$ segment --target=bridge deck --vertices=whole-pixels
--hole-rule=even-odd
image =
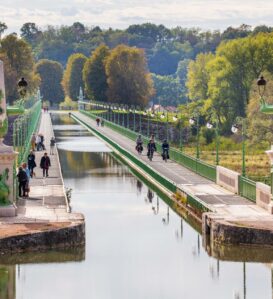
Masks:
[[[140,157],[135,150],[135,142],[107,127],[97,127],[95,121],[79,112],[75,112],[74,115],[87,124],[98,130],[106,136],[133,154],[138,158],[144,161],[167,178],[174,182],[184,191],[194,195],[205,203],[209,209],[217,213],[225,218],[225,220],[234,221],[240,221],[240,224],[255,225],[259,223],[259,227],[268,228],[273,229],[273,218],[269,213],[248,200],[242,197],[232,193],[213,182],[197,174],[175,162],[170,160],[166,163],[163,161],[160,155],[156,153],[152,162],[149,161],[146,155],[146,149]]]

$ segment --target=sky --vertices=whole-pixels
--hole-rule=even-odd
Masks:
[[[273,26],[273,0],[172,0],[63,0],[0,0],[0,22],[5,22],[9,28],[7,33],[15,32],[19,33],[21,26],[27,22],[33,22],[43,29],[49,24],[57,26],[64,25],[70,25],[78,21],[88,26],[99,26],[102,28],[118,28],[122,29],[126,28],[131,24],[139,24],[147,22],[151,22],[157,24],[163,24],[168,27],[174,27],[178,26],[187,27],[199,27],[203,29],[218,29],[223,30],[229,26],[238,26],[244,23],[250,25],[254,26],[263,24]]]

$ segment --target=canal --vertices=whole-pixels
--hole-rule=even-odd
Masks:
[[[66,115],[58,114],[52,116],[65,186],[72,189],[71,196],[72,210],[84,213],[86,220],[86,245],[84,249],[69,251],[56,251],[28,254],[2,259],[0,270],[0,299],[76,299],[80,298],[109,299],[173,299],[180,298],[191,299],[208,298],[212,299],[239,298],[267,299],[272,298],[272,275],[271,264],[250,261],[244,262],[245,254],[238,249],[233,260],[222,261],[209,256],[202,244],[202,237],[199,229],[188,220],[184,219],[169,207],[165,199],[156,191],[142,181],[125,165],[120,162],[106,145]]]

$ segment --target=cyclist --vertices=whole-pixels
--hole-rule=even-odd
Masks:
[[[136,150],[137,150],[139,154],[141,154],[143,150],[143,143],[141,135],[139,135],[136,141]]]
[[[169,160],[169,145],[167,141],[168,140],[164,140],[162,144],[162,156],[163,160],[167,161],[168,158]]]
[[[148,144],[147,147],[148,150],[147,155],[150,160],[151,162],[152,160],[154,151],[156,151],[156,146],[153,140],[151,139]]]

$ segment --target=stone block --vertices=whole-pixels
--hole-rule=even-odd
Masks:
[[[267,185],[259,182],[258,182],[256,184],[256,204],[260,207],[266,210],[271,214],[273,213],[273,208],[271,190],[270,186]]]
[[[221,166],[217,166],[217,179],[216,183],[221,186],[234,193],[237,194],[239,193],[239,178],[240,174],[239,173],[226,168]]]
[[[0,217],[13,217],[17,216],[17,207],[13,204],[6,206],[0,206]]]

